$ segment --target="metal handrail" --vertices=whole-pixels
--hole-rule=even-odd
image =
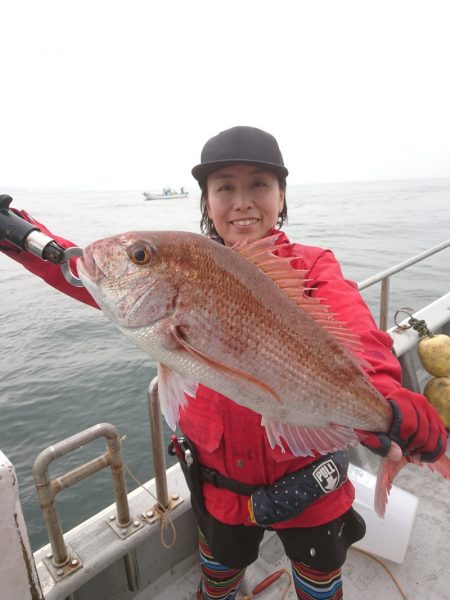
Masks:
[[[111,467],[117,511],[117,520],[120,527],[127,527],[131,522],[121,451],[121,447],[117,429],[109,423],[100,423],[47,448],[39,454],[35,461],[33,468],[33,474],[52,550],[52,562],[55,567],[61,567],[67,564],[70,558],[65,543],[56,508],[55,498],[57,493],[106,467]],[[53,480],[50,479],[48,469],[51,462],[100,437],[106,437],[108,449],[105,453],[95,459],[68,472]]]
[[[360,291],[369,287],[381,281],[380,310],[380,317],[379,326],[381,330],[386,331],[387,325],[389,302],[389,297],[390,277],[395,274],[411,266],[420,262],[426,258],[443,250],[450,247],[450,240],[447,240],[409,259],[395,265],[358,283],[358,288]]]
[[[162,417],[158,393],[158,378],[156,377],[149,383],[148,403],[152,450],[154,474],[155,479],[156,495],[159,507],[167,508],[169,504],[168,488],[167,484],[164,439],[162,424]]]

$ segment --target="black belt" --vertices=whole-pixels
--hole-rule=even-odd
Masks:
[[[209,483],[219,488],[228,490],[237,494],[251,496],[257,491],[267,487],[263,485],[255,485],[249,484],[227,477],[212,469],[201,464],[197,459],[195,449],[192,443],[186,436],[178,437],[178,439],[174,434],[169,445],[169,454],[178,456],[180,462],[184,468],[185,474],[191,472],[191,475],[196,474],[196,480]],[[329,454],[331,455],[321,456],[298,471],[290,474],[291,479],[293,475],[311,473],[313,472],[317,465],[327,460],[329,457],[335,455]],[[336,455],[345,455],[344,460],[345,465],[342,470],[341,479],[341,484],[345,477],[348,461],[347,453],[339,451]],[[312,484],[316,484],[315,479]]]
[[[203,480],[219,488],[226,489],[235,493],[247,496],[251,496],[255,492],[263,486],[258,485],[247,484],[227,477],[214,470],[199,464]]]
[[[228,490],[238,494],[250,496],[263,486],[259,485],[252,485],[235,480],[225,476],[216,471],[201,464],[197,459],[195,448],[192,443],[186,436],[178,437],[173,435],[169,444],[168,451],[170,455],[177,456],[185,474],[189,479],[209,483],[219,488]]]

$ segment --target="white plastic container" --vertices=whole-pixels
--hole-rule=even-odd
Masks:
[[[393,485],[388,498],[387,508],[384,518],[379,518],[374,509],[374,496],[376,481],[376,476],[361,468],[350,463],[348,475],[355,488],[356,494],[354,505],[355,510],[365,519],[367,530],[365,537],[353,546],[397,563],[402,563],[408,546],[417,511],[418,500],[416,496]]]

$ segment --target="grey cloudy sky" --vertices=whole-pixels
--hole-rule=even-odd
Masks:
[[[0,1],[1,42],[0,63],[0,186],[28,188],[33,187],[124,189],[157,189],[164,185],[195,185],[189,170],[198,161],[204,141],[226,127],[245,124],[267,129],[278,138],[293,183],[425,177],[450,177],[450,41],[449,30],[450,4],[445,0],[275,0],[229,0],[222,2],[211,0],[80,0]]]

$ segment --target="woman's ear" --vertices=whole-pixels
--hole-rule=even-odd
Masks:
[[[207,194],[205,194],[202,199],[204,204],[205,210],[209,218],[211,219],[210,210]]]
[[[283,211],[285,202],[285,194],[286,196],[285,190],[281,189],[280,190],[280,199],[279,211],[278,211],[280,216]]]

